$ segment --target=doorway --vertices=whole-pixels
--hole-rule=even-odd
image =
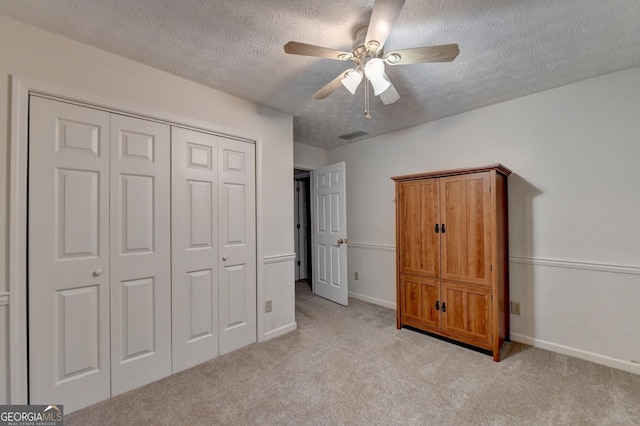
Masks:
[[[311,172],[307,170],[294,169],[294,234],[296,258],[295,267],[295,277],[296,281],[305,280],[311,289],[312,283],[311,239],[311,207],[310,203],[311,199],[310,193],[311,183]]]

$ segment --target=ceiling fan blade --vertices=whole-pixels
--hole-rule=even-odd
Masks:
[[[284,49],[286,53],[331,59],[340,60],[350,59],[352,55],[348,52],[340,51],[319,46],[291,41],[284,45]]]
[[[346,77],[344,72],[337,76],[337,77],[314,94],[314,98],[318,100],[323,99],[327,97],[337,89],[341,86],[341,81]]]
[[[369,23],[365,42],[365,46],[371,50],[376,51],[382,49],[400,12],[404,6],[405,0],[376,0],[373,9],[372,15]],[[377,42],[378,46],[373,45],[372,42]]]
[[[447,45],[443,45],[423,47],[389,52],[385,55],[385,62],[391,65],[399,65],[436,62],[449,62],[454,60],[460,52],[457,44],[449,44]]]

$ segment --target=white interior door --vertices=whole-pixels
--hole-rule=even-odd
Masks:
[[[67,413],[110,397],[109,312],[109,217],[107,213],[109,202],[109,113],[31,96],[29,130],[29,240],[28,267],[29,285],[29,403],[34,404],[63,403]]]
[[[180,371],[216,357],[218,353],[218,234],[217,136],[180,128],[172,127],[172,319],[173,373]]]
[[[300,240],[301,227],[300,220],[300,185],[301,181],[297,179],[294,182],[294,243],[296,256],[295,275],[295,279],[297,282],[300,278],[300,268],[302,255],[301,251]]]
[[[218,154],[219,246],[218,258],[219,262],[219,352],[223,354],[247,345],[256,341],[256,248],[255,207],[255,150],[253,144],[229,139],[218,136]]]
[[[112,114],[111,119],[111,189],[110,210],[111,232],[111,353],[112,395],[116,395],[154,381],[171,374],[171,300],[170,179],[170,129],[168,125]]]
[[[312,268],[313,282],[313,290],[315,294],[346,306],[348,305],[347,266],[347,247],[345,163],[343,162],[312,171],[312,185],[313,193],[312,197],[313,225],[312,239],[313,253],[313,264]]]

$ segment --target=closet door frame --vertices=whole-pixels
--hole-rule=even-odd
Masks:
[[[27,185],[28,171],[28,136],[29,96],[33,95],[129,116],[193,129],[255,144],[255,165],[256,185],[255,189],[256,215],[256,297],[258,301],[263,300],[263,254],[262,245],[263,225],[261,220],[263,208],[262,185],[262,141],[260,135],[242,130],[229,128],[215,124],[122,101],[108,98],[32,79],[10,75],[11,87],[10,146],[9,161],[9,204],[8,263],[9,295],[0,295],[9,305],[9,404],[27,404],[29,396],[28,390],[28,364],[27,269],[28,189]],[[264,341],[263,335],[264,313],[257,308],[256,341]]]

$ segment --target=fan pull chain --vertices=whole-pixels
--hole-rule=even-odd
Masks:
[[[372,117],[369,112],[369,82],[365,75],[364,79],[365,89],[365,104],[364,115],[366,119],[371,119]]]

